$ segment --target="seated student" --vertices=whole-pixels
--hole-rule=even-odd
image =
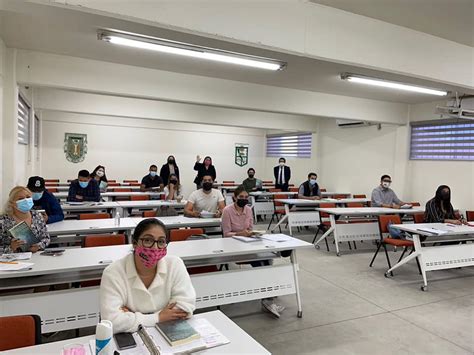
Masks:
[[[49,192],[45,188],[45,182],[43,178],[38,176],[31,176],[28,181],[27,187],[32,193],[32,197],[34,204],[34,209],[42,209],[46,211],[43,213],[43,217],[46,223],[49,224],[57,222],[64,220],[64,214],[60,205],[57,199]]]
[[[381,178],[381,182],[379,186],[375,188],[372,192],[371,201],[371,207],[382,207],[398,209],[406,203],[400,200],[392,189],[390,189],[391,179],[390,175],[383,175]]]
[[[445,185],[440,185],[437,189],[434,197],[426,203],[424,219],[424,223],[447,223],[459,225],[466,222],[462,219],[456,218],[453,207],[450,201],[451,195],[451,191],[449,187]]]
[[[249,168],[247,172],[248,176],[248,178],[243,181],[242,186],[244,186],[245,190],[248,192],[254,191],[262,189],[262,181],[259,179],[255,178],[255,169],[251,168]]]
[[[149,169],[149,174],[143,177],[141,182],[140,191],[144,192],[147,191],[162,191],[164,186],[163,181],[159,175],[157,175],[157,166],[155,165],[151,165]]]
[[[298,193],[298,198],[300,199],[313,200],[317,200],[321,199],[321,192],[318,184],[317,183],[317,174],[312,172],[308,174],[308,180],[300,185]]]
[[[234,192],[234,203],[225,207],[222,214],[222,229],[224,237],[240,236],[244,236],[248,237],[253,235],[253,216],[251,208],[248,206],[249,200],[248,201],[249,195],[243,186],[239,186]],[[280,313],[286,308],[273,302],[273,298],[268,298],[266,299],[262,299],[262,307],[279,319]],[[268,266],[270,263],[269,259],[250,262],[253,267]]]
[[[136,332],[139,325],[151,327],[156,323],[189,318],[195,309],[196,294],[183,261],[177,256],[167,255],[167,230],[162,222],[154,218],[149,218],[140,222],[135,229],[132,238],[134,252],[108,266],[103,273],[100,286],[100,310],[102,319],[106,319],[112,322],[114,333],[127,332]]]
[[[185,207],[184,212],[185,216],[192,217],[201,217],[201,212],[205,211],[213,213],[216,218],[220,217],[225,206],[224,198],[221,191],[212,188],[214,180],[211,175],[204,175],[202,181],[202,188],[198,190],[193,191],[188,198],[188,201]]]
[[[96,181],[90,178],[90,173],[86,170],[81,170],[78,175],[78,179],[71,182],[67,199],[67,201],[72,202],[84,202],[88,201],[93,202],[99,202],[101,197],[98,185]]]
[[[10,191],[7,203],[5,209],[5,214],[0,217],[0,249],[3,248],[3,253],[11,253],[25,251],[36,252],[44,249],[50,244],[50,237],[47,231],[46,224],[43,217],[39,212],[32,210],[33,205],[32,192],[25,187],[21,186],[17,186]],[[28,248],[24,247],[25,241],[13,238],[8,231],[21,222],[25,222],[31,230],[35,238],[35,243]]]
[[[91,178],[95,180],[97,183],[99,187],[99,189],[101,193],[106,192],[106,190],[108,185],[108,181],[106,177],[105,171],[105,167],[101,165],[98,165],[93,171],[91,174]]]
[[[170,174],[169,176],[168,185],[164,187],[165,199],[168,200],[174,200],[181,199],[182,197],[182,189],[177,175],[175,174]]]

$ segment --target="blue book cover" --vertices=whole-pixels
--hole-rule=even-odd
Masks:
[[[24,221],[19,223],[13,227],[8,231],[9,233],[13,238],[22,240],[26,243],[20,248],[24,251],[29,250],[29,249],[33,244],[37,243],[37,239],[28,225]]]

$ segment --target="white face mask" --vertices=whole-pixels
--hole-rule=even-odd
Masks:
[[[283,162],[279,162],[280,167],[281,166],[284,166],[286,164]]]
[[[104,172],[103,170],[98,170],[96,173],[97,176],[102,177],[103,177],[105,173]]]
[[[385,188],[389,188],[391,184],[390,182],[382,182],[382,186]]]

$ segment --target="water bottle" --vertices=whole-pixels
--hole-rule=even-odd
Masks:
[[[114,221],[116,226],[119,226],[120,224],[120,213],[118,210],[115,215]]]
[[[96,331],[96,355],[113,355],[113,346],[112,341],[113,329],[112,322],[107,320],[103,320],[97,324]]]

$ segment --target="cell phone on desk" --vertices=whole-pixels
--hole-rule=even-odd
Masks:
[[[136,347],[136,343],[132,334],[133,333],[118,333],[114,335],[115,341],[119,350],[123,350],[132,348]]]

